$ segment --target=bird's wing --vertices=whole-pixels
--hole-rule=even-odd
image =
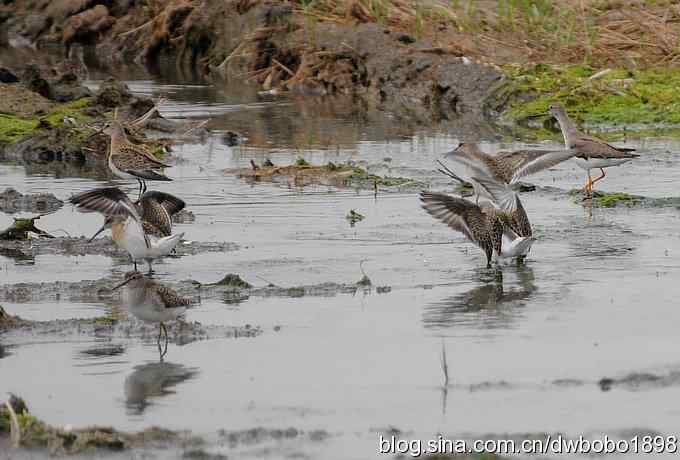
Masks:
[[[121,216],[125,217],[130,216],[140,223],[141,219],[135,206],[126,194],[117,187],[105,187],[83,192],[72,196],[69,200],[80,212],[98,212],[107,216]]]
[[[142,223],[142,227],[145,234],[153,236],[159,239],[169,235],[170,234],[165,232],[156,225],[143,219]]]
[[[186,205],[184,201],[173,195],[158,191],[147,191],[142,196],[140,201],[143,209],[146,202],[154,201],[160,204],[170,216],[171,216],[182,210]]]
[[[512,166],[513,174],[510,183],[514,183],[523,177],[547,169],[556,165],[573,157],[577,152],[571,149],[563,149],[561,150],[526,150],[515,152],[506,153],[501,156],[502,160],[510,162]]]
[[[635,149],[620,149],[610,145],[607,143],[589,136],[581,135],[572,142],[572,149],[576,151],[577,155],[581,154],[587,157],[594,158],[600,158],[604,159],[609,158],[633,158],[639,155],[629,153]]]
[[[473,177],[470,181],[479,186],[479,187],[491,202],[501,210],[510,213],[517,211],[519,198],[517,194],[507,185],[486,177]]]
[[[478,245],[471,228],[475,225],[475,221],[480,222],[483,217],[481,209],[476,205],[464,199],[454,197],[441,193],[421,192],[420,198],[422,203],[422,206],[430,215],[446,224],[453,229],[464,234],[468,239]]]
[[[159,160],[148,151],[147,149],[140,145],[139,145],[129,143],[121,148],[122,152],[126,154],[124,160],[132,169],[158,169],[170,167],[171,166]]]
[[[494,177],[493,171],[489,168],[488,163],[491,157],[483,152],[479,148],[476,147],[463,150],[457,149],[444,154],[444,158],[453,165],[451,169],[462,175],[464,180],[470,177],[485,175],[490,177]]]
[[[192,303],[191,299],[184,297],[180,296],[177,292],[167,287],[159,284],[156,290],[165,308],[173,308],[183,306],[187,306]]]

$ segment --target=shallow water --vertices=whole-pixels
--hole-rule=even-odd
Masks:
[[[167,259],[156,267],[159,279],[213,281],[233,272],[255,285],[295,286],[327,282],[356,282],[366,273],[376,286],[391,286],[390,293],[364,292],[323,297],[254,297],[237,302],[208,299],[187,313],[187,319],[211,325],[259,325],[265,332],[255,338],[216,339],[171,346],[165,363],[159,365],[155,343],[132,339],[13,338],[0,361],[0,393],[15,392],[26,398],[34,414],[55,425],[111,425],[124,430],[137,430],[154,425],[191,431],[210,440],[209,450],[239,457],[377,458],[378,434],[400,429],[401,437],[429,439],[440,433],[455,438],[506,437],[523,433],[629,437],[636,433],[677,434],[680,389],[677,333],[680,261],[679,214],[677,208],[591,209],[564,193],[544,190],[521,195],[539,239],[525,266],[486,270],[481,252],[419,209],[416,193],[343,190],[324,186],[298,188],[266,183],[250,185],[221,170],[249,165],[250,160],[289,164],[301,156],[313,163],[354,161],[379,174],[412,177],[446,190],[447,182],[434,171],[434,159],[458,144],[457,133],[402,126],[387,114],[365,113],[344,100],[258,99],[252,89],[237,87],[225,91],[204,85],[141,80],[129,82],[134,92],[171,98],[161,112],[171,118],[210,118],[211,137],[175,148],[176,165],[165,172],[176,180],[152,187],[182,196],[197,221],[176,226],[190,240],[236,242],[239,250]],[[644,154],[638,161],[610,170],[600,189],[660,197],[676,196],[680,174],[679,143],[658,138],[629,141]],[[38,256],[27,262],[0,256],[0,282],[73,281],[121,274],[130,268],[126,261],[105,256]],[[0,168],[3,184],[25,193],[52,192],[64,200],[73,193],[109,183],[78,177],[59,177],[4,163]],[[62,302],[4,303],[6,311],[34,320],[99,316],[112,305]],[[76,213],[68,205],[38,222],[47,232],[91,235],[101,223],[101,217]],[[226,443],[216,432],[258,428],[326,431],[327,435]],[[530,178],[531,182],[567,190],[583,183],[583,171],[567,163]],[[229,148],[221,138],[230,129],[250,138],[246,145]],[[485,140],[484,148],[491,151],[538,145]],[[441,349],[445,348],[451,382],[442,390]],[[597,382],[604,376],[629,382],[603,392]],[[344,216],[353,208],[367,218],[351,228]],[[637,384],[631,373],[647,373],[659,378]],[[13,216],[0,214],[0,227],[9,225]]]

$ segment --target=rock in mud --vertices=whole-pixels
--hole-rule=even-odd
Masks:
[[[0,193],[0,211],[9,214],[21,212],[27,212],[44,214],[54,212],[63,206],[63,202],[51,193],[27,194],[24,195],[12,188],[7,188],[4,192]]]
[[[19,82],[19,78],[13,73],[8,69],[3,67],[0,67],[0,83],[14,83]]]

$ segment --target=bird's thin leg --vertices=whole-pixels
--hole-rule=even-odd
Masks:
[[[588,170],[588,178],[585,185],[582,190],[585,194],[590,195],[592,192],[592,178],[590,174],[590,170]]]
[[[144,193],[148,190],[147,189],[146,181],[142,180],[142,184],[143,188],[142,192]]]
[[[137,265],[136,260],[133,260],[133,262],[134,270],[137,271]]]
[[[601,180],[606,176],[605,172],[603,168],[600,168],[601,174],[602,175],[592,181],[591,188],[592,190],[592,184],[593,184]]]
[[[159,326],[159,332],[157,340],[157,345],[160,359],[162,362],[164,356],[162,352],[162,348],[160,343],[162,335],[162,321]]]
[[[153,275],[152,263],[151,260],[147,260],[148,266],[149,268],[148,275]]]
[[[138,200],[141,199],[142,194],[143,182],[142,180],[138,178],[138,180],[137,178],[139,186],[138,193]]]
[[[163,322],[161,322],[160,325],[164,333],[165,338],[164,349],[162,354],[161,357],[162,358],[167,354],[168,344],[168,340],[169,342],[168,336],[167,329]]]

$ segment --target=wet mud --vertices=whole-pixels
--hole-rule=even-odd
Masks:
[[[110,257],[127,257],[127,252],[119,248],[108,236],[90,241],[88,237],[62,237],[46,238],[38,238],[25,241],[0,241],[0,252],[10,257],[17,258],[33,258],[40,255],[66,255],[73,256],[96,255],[104,255]],[[200,242],[187,240],[181,242],[170,257],[180,257],[212,252],[227,252],[239,250],[238,244],[229,242]]]
[[[20,212],[38,213],[42,214],[54,212],[63,207],[63,201],[59,199],[51,193],[27,194],[23,194],[12,188],[8,188],[0,194],[0,211],[7,214],[19,213]]]

